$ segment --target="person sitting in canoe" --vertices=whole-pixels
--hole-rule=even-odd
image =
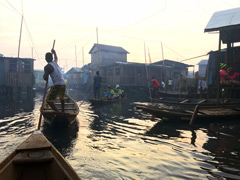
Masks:
[[[104,94],[104,98],[109,100],[113,99],[114,93],[115,93],[113,89],[112,90],[110,85],[107,86],[109,87],[105,90]]]
[[[228,78],[227,71],[226,72],[227,68],[227,65],[224,63],[220,63],[220,84],[228,84],[228,80],[227,82]]]
[[[123,97],[123,93],[119,85],[117,83],[115,90],[116,97],[119,98],[119,97],[122,98]]]
[[[230,80],[231,84],[240,84],[239,77],[239,73],[235,72],[233,67],[229,67],[227,70],[228,79]]]
[[[113,98],[113,97],[115,93],[113,89],[109,86],[108,87],[108,88],[112,98]]]
[[[50,89],[47,97],[46,101],[49,105],[54,111],[59,112],[54,103],[58,96],[59,97],[61,104],[62,112],[64,112],[64,97],[66,88],[66,84],[62,74],[59,68],[58,63],[58,58],[55,50],[53,49],[52,48],[51,52],[46,53],[45,58],[45,59],[48,63],[44,68],[44,73],[43,77],[45,81],[48,81],[48,78],[50,74],[53,84]],[[53,59],[53,54],[54,56],[54,62]]]
[[[104,94],[104,98],[107,99],[112,99],[112,96],[110,92],[110,89],[105,89]]]

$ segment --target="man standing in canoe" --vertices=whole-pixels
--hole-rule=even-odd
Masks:
[[[93,84],[94,96],[96,100],[97,98],[100,99],[100,90],[101,86],[102,78],[99,73],[99,71],[97,71],[95,76],[94,77],[94,82]]]
[[[55,50],[53,49],[52,48],[51,52],[46,53],[45,58],[48,63],[44,68],[44,73],[43,77],[45,81],[48,81],[49,74],[50,75],[53,82],[53,86],[51,88],[49,92],[46,100],[47,102],[54,111],[59,112],[54,103],[58,96],[61,102],[62,112],[64,112],[64,97],[66,88],[66,84],[62,74],[59,68],[58,63],[58,58]],[[54,62],[53,59],[53,54],[54,56]]]

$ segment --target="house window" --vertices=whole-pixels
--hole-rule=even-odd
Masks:
[[[120,68],[116,68],[116,75],[121,75],[120,70]]]
[[[113,74],[113,73],[112,69],[109,69],[108,71],[108,75],[112,76]]]
[[[141,67],[137,67],[136,70],[137,77],[138,76],[142,76],[142,68]]]
[[[124,76],[134,76],[135,75],[135,71],[133,67],[124,67],[123,71],[124,73],[123,72]]]
[[[31,69],[30,66],[30,62],[28,61],[22,61],[22,68],[23,72],[28,73],[32,72],[29,70]]]
[[[103,76],[107,76],[107,69],[104,69],[103,72]]]
[[[12,60],[11,62],[10,60],[9,68],[9,72],[17,72],[17,61]]]

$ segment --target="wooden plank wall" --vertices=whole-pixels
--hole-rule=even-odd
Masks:
[[[33,87],[34,77],[34,76],[30,74],[32,73],[19,73],[9,72],[5,73],[5,84],[3,85],[13,87],[15,86],[24,87]]]

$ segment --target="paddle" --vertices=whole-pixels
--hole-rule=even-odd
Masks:
[[[45,102],[45,100],[48,84],[48,78],[47,78],[44,91],[43,99],[40,111],[40,115],[38,124],[38,128],[36,129],[40,130],[41,122],[42,118],[43,106]],[[55,44],[55,40],[54,40],[52,49],[54,49]]]

